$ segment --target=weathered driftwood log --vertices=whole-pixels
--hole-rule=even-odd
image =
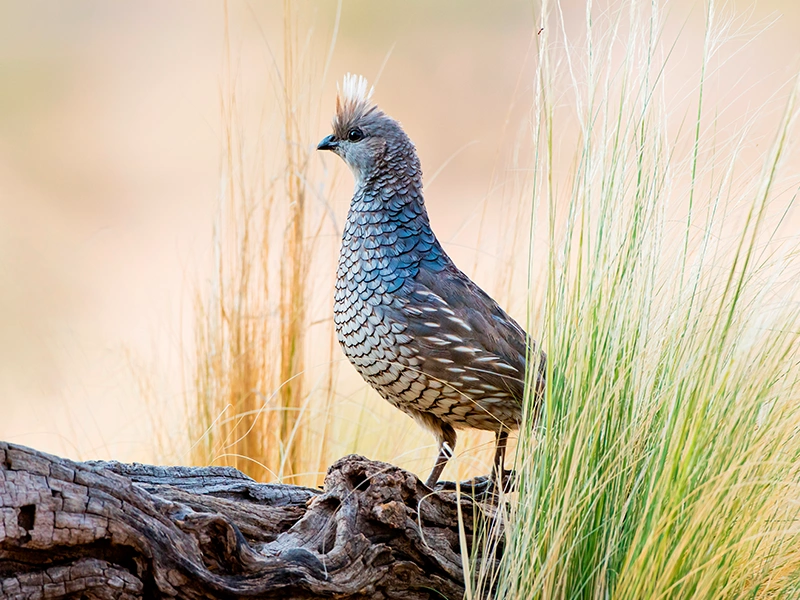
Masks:
[[[459,535],[459,506],[468,546],[481,511],[492,511],[452,492],[431,493],[414,475],[396,467],[353,455],[341,459],[329,469],[323,491],[288,485],[258,484],[234,468],[161,467],[111,462],[75,462],[0,441],[0,598],[152,599],[159,598],[443,598],[461,598],[464,590]]]

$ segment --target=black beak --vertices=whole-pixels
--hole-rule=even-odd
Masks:
[[[320,142],[317,147],[317,150],[333,150],[338,146],[338,142],[334,135],[329,135]]]

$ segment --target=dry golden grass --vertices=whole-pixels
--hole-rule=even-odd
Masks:
[[[209,287],[203,286],[197,292],[195,358],[187,367],[193,463],[233,465],[256,478],[315,482],[326,458],[326,434],[312,439],[306,431],[312,403],[330,405],[333,371],[329,368],[327,380],[310,390],[306,373],[307,312],[310,261],[319,224],[311,226],[308,208],[308,189],[312,148],[306,143],[314,96],[307,83],[309,65],[300,45],[297,20],[292,3],[285,2],[285,15],[282,77],[276,83],[276,105],[280,112],[282,144],[276,155],[264,145],[276,137],[268,122],[262,122],[258,134],[253,136],[242,119],[229,36],[226,30],[226,88],[221,91],[225,144],[218,213],[215,225],[215,276]],[[271,173],[265,165],[271,161],[275,165]]]

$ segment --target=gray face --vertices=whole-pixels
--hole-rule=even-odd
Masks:
[[[396,122],[381,113],[373,113],[350,124],[334,127],[334,133],[321,141],[317,148],[331,151],[340,156],[353,172],[357,184],[368,177],[378,166],[385,156],[392,145],[402,141],[405,137]]]
[[[359,182],[375,170],[377,161],[384,155],[386,147],[386,140],[382,137],[375,135],[368,135],[361,130],[364,137],[358,140],[349,139],[355,137],[351,134],[359,130],[351,129],[350,134],[347,138],[340,141],[334,152],[340,156],[351,169],[357,182]]]

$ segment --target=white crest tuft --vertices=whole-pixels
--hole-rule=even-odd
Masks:
[[[348,73],[343,79],[341,87],[337,84],[336,112],[333,125],[335,131],[346,128],[352,123],[370,112],[374,105],[370,102],[374,89],[369,85],[367,79],[360,75]]]
[[[348,73],[344,76],[341,88],[337,85],[337,91],[342,103],[347,104],[367,104],[373,95],[374,87],[368,87],[368,82],[365,76]]]

